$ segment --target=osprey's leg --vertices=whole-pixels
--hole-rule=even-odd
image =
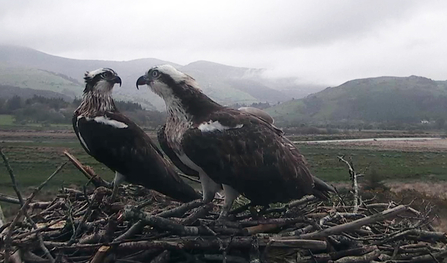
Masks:
[[[116,197],[118,190],[119,185],[123,182],[125,181],[125,179],[124,175],[120,174],[119,172],[115,172],[115,176],[113,181],[113,185],[112,196],[110,198],[110,203],[112,203]]]
[[[215,183],[208,175],[204,174],[200,174],[200,179],[202,188],[203,196],[203,201],[204,203],[208,203],[212,201],[216,192],[218,192],[220,189],[220,184]]]
[[[227,218],[230,210],[232,206],[234,201],[239,195],[239,194],[235,189],[228,185],[224,184],[223,183],[223,187],[225,196],[224,205],[222,209],[219,217],[218,220],[223,220]]]

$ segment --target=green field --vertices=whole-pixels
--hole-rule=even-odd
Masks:
[[[307,160],[311,171],[317,176],[331,183],[349,182],[349,176],[346,164],[339,162],[337,156],[344,155],[347,160],[352,159],[355,168],[358,173],[364,173],[367,178],[374,170],[383,180],[399,182],[440,182],[447,181],[447,151],[419,151],[407,152],[399,150],[371,149],[363,149],[345,146],[339,146],[332,144],[299,144],[298,147]],[[58,166],[68,160],[63,153],[65,149],[75,156],[85,165],[91,166],[98,175],[109,181],[113,179],[114,175],[108,168],[101,164],[85,153],[74,134],[65,132],[54,134],[50,132],[7,132],[3,131],[4,135],[0,143],[2,150],[7,157],[18,182],[20,191],[26,196],[56,170]],[[82,188],[88,181],[81,172],[69,162],[58,175],[40,192],[36,199],[41,200],[51,200],[61,187]],[[1,161],[0,170],[0,193],[15,196],[7,170]],[[6,203],[2,203],[3,210],[8,217],[13,215],[17,212],[18,206]],[[200,188],[199,184],[194,186]]]
[[[67,160],[63,153],[66,150],[73,154],[85,165],[89,165],[99,174],[107,180],[113,179],[113,173],[107,168],[86,154],[77,141],[60,141],[56,142],[25,142],[3,143],[1,145],[4,153],[7,157],[21,189],[29,193],[30,187],[39,185],[43,181],[56,170],[56,168]],[[46,189],[50,189],[54,190],[63,186],[75,186],[79,187],[85,184],[87,180],[82,173],[69,162],[63,169],[50,183]],[[9,174],[4,166],[0,170],[0,193],[12,193],[12,186]]]
[[[420,181],[431,180],[447,180],[447,152],[409,152],[371,149],[356,149],[345,147],[340,147],[317,145],[300,145],[299,147],[302,153],[306,158],[313,173],[321,178],[332,182],[349,181],[349,176],[347,166],[338,160],[337,156],[344,155],[347,160],[352,159],[355,170],[359,173],[364,173],[366,177],[374,170],[385,180],[407,181],[414,180]]]
[[[12,115],[4,114],[0,114],[0,126],[7,126],[14,125],[14,117]]]
[[[402,181],[415,180],[447,180],[447,152],[409,152],[369,149],[357,149],[319,145],[299,145],[300,150],[306,158],[313,173],[322,179],[333,182],[350,181],[346,165],[338,161],[337,156],[344,155],[346,159],[352,158],[356,171],[368,175],[373,169],[385,179]],[[43,181],[61,164],[67,160],[63,154],[63,150],[67,150],[78,158],[83,164],[91,166],[99,175],[108,180],[113,179],[113,173],[107,168],[86,154],[79,144],[75,137],[67,139],[61,138],[48,141],[48,139],[28,138],[21,142],[3,142],[1,146],[11,165],[16,175],[21,188],[26,189],[39,184]],[[81,186],[87,182],[86,178],[70,163],[62,171],[59,175],[54,178],[49,187],[54,189],[59,187],[72,185]],[[3,165],[0,169],[0,193],[12,193],[10,177]]]
[[[1,130],[9,131],[18,130],[41,130],[39,131],[48,130],[71,130],[73,125],[69,124],[50,124],[34,123],[18,124],[14,122],[15,120],[14,116],[9,114],[0,114],[0,124]]]

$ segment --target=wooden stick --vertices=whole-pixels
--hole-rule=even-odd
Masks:
[[[378,244],[382,244],[386,242],[393,241],[398,239],[402,239],[408,236],[415,236],[419,239],[426,240],[434,240],[438,241],[439,240],[446,241],[446,233],[442,232],[426,231],[418,229],[410,229],[405,231],[396,233],[396,234],[388,238],[387,238],[380,242],[378,242]]]
[[[86,169],[84,165],[75,157],[68,152],[69,151],[64,151],[64,154],[73,164],[76,167],[92,182],[95,187],[99,187],[101,186],[109,188],[111,188],[111,184],[106,182],[91,169]]]
[[[369,224],[387,219],[387,218],[391,218],[395,216],[400,213],[407,211],[408,207],[404,205],[400,205],[398,206],[381,212],[376,214],[347,223],[328,228],[323,230],[301,235],[300,238],[306,239],[316,239],[336,234],[350,230],[357,229],[364,225]]]
[[[361,256],[348,256],[334,261],[334,263],[367,263],[372,261],[373,260],[377,259],[380,255],[380,250],[377,249],[373,251]]]
[[[344,162],[348,167],[350,176],[352,181],[352,185],[354,192],[354,206],[353,213],[357,213],[358,212],[359,204],[359,196],[358,183],[357,179],[358,175],[355,171],[353,167],[352,162],[351,163],[347,161],[342,157],[344,156],[338,156],[339,161]]]
[[[8,195],[2,194],[0,192],[0,201],[1,201],[14,204],[21,204],[19,199]]]
[[[445,247],[443,251],[427,255],[419,256],[414,257],[407,261],[407,262],[414,263],[434,262],[441,262],[437,260],[440,259],[442,259],[441,260],[447,256],[447,250]]]
[[[111,247],[109,246],[101,246],[95,254],[93,258],[90,262],[91,263],[99,263],[104,262],[104,260]]]
[[[275,218],[259,220],[244,221],[239,223],[241,227],[246,227],[259,225],[268,224],[278,224],[285,225],[294,224],[300,222],[308,222],[308,220],[307,220],[302,217],[295,217],[293,218]]]
[[[361,256],[369,253],[373,251],[378,250],[378,247],[376,246],[362,246],[364,247],[359,247],[351,249],[343,250],[329,253],[330,257],[331,255],[332,260],[336,260],[349,256]]]
[[[327,248],[327,244],[325,241],[313,240],[297,239],[293,239],[271,238],[270,241],[270,246],[275,247],[289,247],[305,249],[309,249],[315,251],[326,250]]]
[[[143,221],[147,224],[162,230],[170,231],[177,234],[184,235],[191,235],[206,234],[206,232],[201,229],[202,228],[189,226],[184,226],[173,221],[159,216],[149,215],[144,213],[140,211],[135,211],[134,209],[127,207],[124,211],[122,215],[125,219],[138,219]]]
[[[51,226],[52,226],[61,222],[62,221],[66,220],[66,218],[64,217],[59,219],[58,219],[50,223],[49,223],[43,227],[35,229],[29,232],[25,233],[15,236],[14,235],[14,239],[20,239],[29,236],[33,234],[47,230],[51,228]]]
[[[157,240],[141,241],[123,240],[119,242],[114,242],[107,244],[111,246],[116,246],[117,251],[125,251],[129,252],[153,249],[157,250],[188,249],[213,250],[221,248],[222,242],[225,244],[231,244],[231,248],[238,248],[249,249],[252,245],[253,237],[249,236],[220,237],[210,236],[202,236],[198,239],[197,236],[181,236],[179,237],[175,237],[161,238]],[[297,239],[292,239],[291,241],[283,239],[278,239],[266,236],[267,237],[259,237],[258,239],[260,247],[272,246],[277,247],[290,248],[292,243],[297,248],[309,248],[318,250],[320,248],[327,246],[325,241]],[[95,251],[104,244],[79,244],[68,246],[63,242],[45,241],[45,245],[51,248],[55,248],[59,250],[68,251],[82,250],[85,251]]]
[[[141,232],[145,225],[145,224],[141,219],[134,224],[125,232],[124,233],[113,240],[115,242],[120,241],[131,238],[132,237],[136,234]]]
[[[191,225],[197,221],[199,219],[205,217],[208,212],[213,208],[214,204],[210,203],[204,205],[199,207],[188,216],[186,218],[182,219],[181,224],[184,225]]]
[[[26,215],[26,210],[28,206],[37,193],[56,175],[58,174],[67,163],[68,162],[65,162],[57,168],[53,174],[48,177],[39,187],[35,189],[27,199],[13,220],[9,228],[9,230],[5,239],[5,262],[9,262],[9,251],[8,254],[9,248],[8,248],[11,244],[11,238],[12,232],[21,215],[24,214]],[[55,262],[54,258],[51,255],[44,244],[44,242],[39,232],[37,232],[37,233],[41,247],[47,257],[51,262]],[[37,227],[34,222],[34,226],[37,230]],[[27,218],[32,222],[33,222],[31,218]]]
[[[159,217],[167,218],[168,217],[179,217],[183,216],[183,214],[192,209],[198,207],[203,204],[202,200],[193,200],[193,201],[186,203],[183,204],[175,208],[165,211],[162,212],[156,215]]]
[[[12,183],[13,188],[18,198],[21,208],[24,204],[24,201],[22,196],[18,188],[14,173],[11,167],[7,158],[3,152],[3,150],[4,149],[0,148],[0,155],[1,155],[8,172],[10,176]]]
[[[307,203],[313,201],[317,200],[317,197],[316,197],[312,195],[307,195],[309,196],[305,196],[302,198],[301,199],[292,201],[287,204],[287,207],[291,208],[294,207]]]

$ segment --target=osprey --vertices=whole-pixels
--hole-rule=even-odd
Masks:
[[[173,150],[169,146],[166,135],[165,136],[165,131],[166,123],[158,130],[157,134],[157,138],[161,148],[163,151],[178,169],[184,173],[184,174],[198,177],[199,173],[185,165],[178,157]],[[272,124],[275,123],[273,119],[269,114],[262,110],[257,108],[251,107],[239,107],[238,110],[246,112],[256,116]]]
[[[112,69],[102,68],[93,71],[87,72],[84,77],[86,85],[84,90],[83,99],[80,105],[75,111],[72,121],[74,130],[84,150],[98,161],[102,163],[115,172],[115,177],[113,183],[113,192],[111,200],[115,197],[118,185],[124,181],[140,185],[157,191],[180,201],[185,202],[200,198],[199,194],[182,180],[175,171],[173,165],[165,160],[159,150],[145,132],[132,121],[118,111],[111,96],[114,84],[121,84],[121,79]]]
[[[264,205],[275,202],[286,202],[311,194],[321,198],[327,198],[330,191],[335,191],[332,187],[313,176],[307,167],[305,160],[296,147],[283,135],[282,131],[267,121],[245,112],[225,107],[217,103],[202,93],[194,79],[169,65],[162,65],[151,69],[137,80],[137,86],[147,84],[152,91],[164,99],[168,115],[164,132],[168,146],[177,156],[182,163],[199,174],[205,202],[211,201],[222,183],[225,194],[225,202],[220,216],[226,216],[235,198],[240,194],[246,196],[253,204]]]

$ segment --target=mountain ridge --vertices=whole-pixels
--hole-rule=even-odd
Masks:
[[[11,80],[6,74],[2,75],[1,71],[12,70],[11,68],[20,69],[24,79],[28,71],[37,70],[46,71],[45,77],[41,76],[38,78],[47,78],[49,74],[54,74],[56,79],[48,81],[47,86],[41,85],[36,89],[44,89],[55,91],[49,83],[63,83],[62,79],[70,80],[67,87],[61,87],[60,93],[71,97],[80,96],[83,89],[83,76],[86,71],[102,67],[108,67],[113,69],[123,78],[123,84],[121,88],[114,89],[114,95],[117,99],[133,101],[141,104],[146,108],[164,110],[164,102],[157,96],[145,88],[137,90],[134,81],[152,66],[163,64],[170,64],[182,71],[193,76],[199,83],[206,94],[223,105],[242,104],[248,104],[260,102],[266,102],[275,103],[286,100],[291,97],[274,87],[283,85],[280,79],[277,81],[272,79],[264,80],[262,74],[264,70],[230,66],[203,60],[192,62],[186,65],[182,65],[154,58],[143,58],[126,61],[85,60],[65,58],[48,54],[30,48],[5,45],[0,45],[0,84],[15,86],[22,88],[34,88],[21,82],[17,75],[14,75],[15,81]]]
[[[322,124],[346,122],[385,122],[408,123],[417,123],[424,119],[447,119],[447,81],[437,81],[427,78],[413,75],[408,77],[400,77],[386,76],[351,80],[335,87],[330,87],[301,99],[288,101],[270,108],[266,110],[279,122],[288,125],[302,123]]]

